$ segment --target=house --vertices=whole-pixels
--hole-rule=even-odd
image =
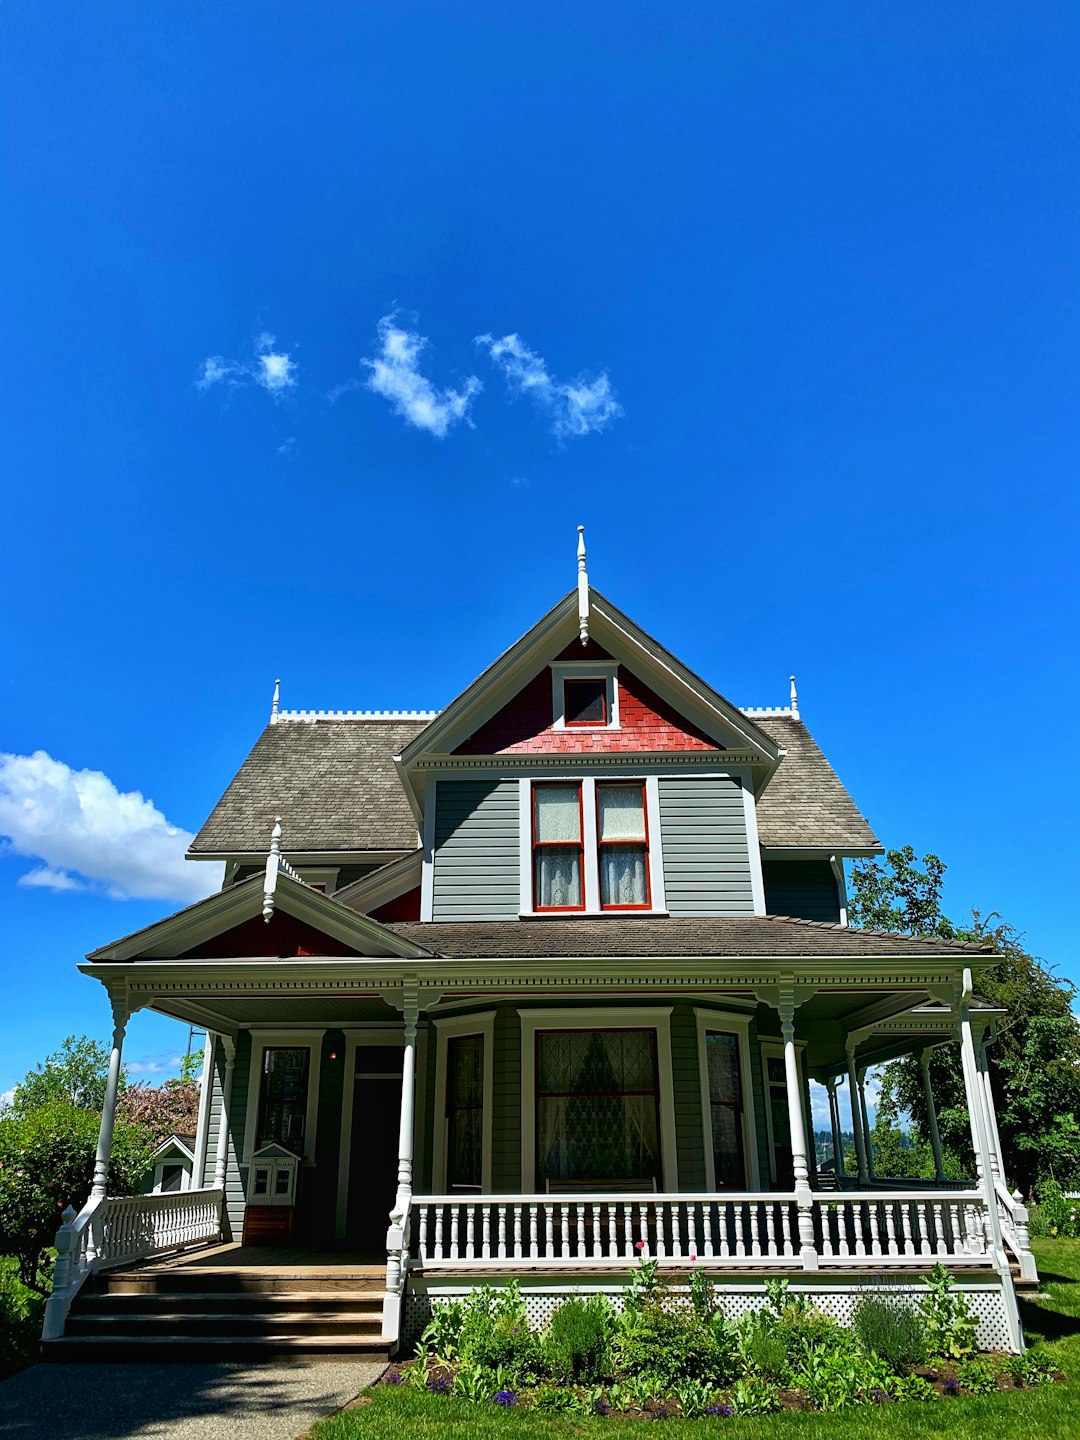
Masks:
[[[165,1284],[230,1285],[252,1257],[311,1291],[303,1256],[338,1274],[340,1302],[364,1292],[365,1343],[392,1348],[416,1335],[435,1298],[518,1275],[538,1317],[570,1289],[612,1289],[641,1253],[683,1273],[692,1263],[711,1267],[730,1311],[762,1304],[766,1278],[781,1273],[842,1319],[868,1276],[888,1273],[911,1293],[938,1259],[953,1269],[979,1318],[981,1343],[1018,1350],[1022,1344],[1013,1279],[1035,1281],[1023,1207],[1005,1186],[985,1053],[998,1017],[975,993],[988,948],[848,928],[843,863],[883,849],[803,722],[793,681],[788,708],[739,709],[589,584],[580,536],[577,585],[441,712],[283,711],[276,690],[269,723],[191,845],[191,862],[225,861],[221,892],[92,953],[81,970],[107,987],[114,1015],[113,1062],[91,1199],[60,1231],[56,1286],[44,1332],[55,1344],[102,1337],[118,1272],[130,1292],[154,1260],[142,1318],[162,1336],[194,1340],[153,1309]],[[144,1006],[207,1030],[211,1047],[190,1189],[134,1199],[108,1195],[108,1164],[116,1080],[127,1019]],[[961,1045],[978,1173],[959,1185],[939,1175],[934,1185],[876,1176],[862,1088],[866,1067],[906,1053],[926,1059],[939,1044]],[[827,1087],[835,1143],[833,1163],[819,1169],[809,1143],[811,1080]],[[858,1177],[842,1173],[837,1091],[851,1092]],[[247,1338],[302,1341],[266,1309]]]

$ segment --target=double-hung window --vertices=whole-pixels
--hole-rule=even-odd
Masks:
[[[603,909],[644,909],[649,907],[648,850],[645,789],[642,782],[626,783],[598,783],[596,787],[598,859],[600,904]]]
[[[538,783],[533,788],[533,830],[534,906],[536,910],[581,910],[585,909],[582,796],[580,783]]]
[[[538,912],[600,910],[649,910],[652,905],[646,787],[643,781],[537,781],[532,784],[533,910]]]

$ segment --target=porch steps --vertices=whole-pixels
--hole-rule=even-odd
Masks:
[[[388,1358],[388,1347],[381,1337],[382,1283],[373,1276],[326,1269],[315,1273],[272,1274],[272,1269],[207,1267],[147,1267],[98,1275],[73,1302],[62,1339],[43,1342],[43,1359],[60,1361],[221,1360],[268,1358],[272,1356],[354,1356],[378,1360]]]

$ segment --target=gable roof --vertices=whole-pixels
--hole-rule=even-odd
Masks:
[[[86,956],[90,962],[121,961],[180,957],[262,913],[264,876],[258,873],[144,928],[99,948]],[[303,882],[279,872],[274,893],[274,910],[299,920],[348,947],[359,956],[415,958],[430,957],[432,953],[423,941],[395,934],[387,926],[345,906]]]
[[[281,816],[287,854],[298,860],[306,853],[411,851],[417,845],[417,824],[392,758],[427,725],[425,720],[329,718],[284,719],[267,726],[193,841],[187,854],[198,859],[243,854],[265,856],[268,838],[276,817]]]
[[[882,846],[802,721],[786,716],[757,717],[757,723],[786,753],[757,804],[757,822],[760,843],[767,848],[813,848],[832,847],[839,852],[867,849],[880,853]]]

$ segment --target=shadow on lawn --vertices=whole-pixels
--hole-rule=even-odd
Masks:
[[[5,1440],[120,1440],[142,1434],[167,1435],[173,1425],[191,1436],[241,1434],[240,1421],[247,1420],[254,1434],[291,1437],[306,1431],[314,1419],[333,1413],[365,1384],[371,1383],[380,1367],[342,1365],[340,1377],[313,1376],[305,1364],[286,1366],[198,1363],[39,1364],[0,1385],[0,1436]],[[345,1376],[354,1369],[356,1378],[349,1390]],[[204,1430],[198,1423],[204,1416],[214,1427]]]
[[[1033,1300],[1022,1298],[1018,1301],[1022,1326],[1025,1334],[1040,1337],[1048,1342],[1060,1340],[1080,1334],[1080,1316],[1069,1315]],[[1051,1278],[1043,1275],[1043,1280]]]

